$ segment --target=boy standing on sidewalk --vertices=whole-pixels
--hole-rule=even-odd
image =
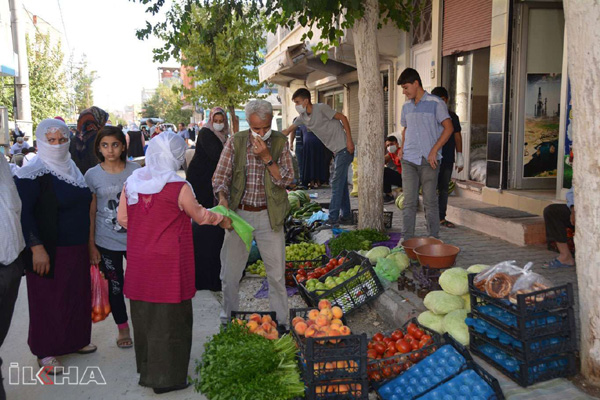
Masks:
[[[442,149],[442,161],[440,167],[438,182],[439,216],[441,225],[450,228],[456,227],[453,223],[446,220],[446,215],[449,192],[449,184],[451,180],[454,165],[456,164],[456,169],[459,174],[464,168],[464,161],[462,153],[462,139],[460,122],[457,114],[450,110],[448,110],[453,126],[453,133]],[[433,89],[431,94],[441,98],[447,106],[449,99],[448,91],[445,88],[440,86]],[[455,149],[456,151],[456,160],[455,157]]]
[[[446,105],[439,97],[431,95],[423,89],[420,77],[417,71],[411,68],[407,68],[401,74],[397,83],[403,88],[403,94],[410,100],[403,105],[401,119],[401,124],[404,128],[402,132],[402,141],[398,155],[401,160],[402,169],[403,192],[405,197],[403,213],[403,224],[402,233],[405,240],[414,237],[419,187],[423,189],[423,202],[426,210],[427,230],[428,236],[439,237],[439,210],[437,192],[438,174],[441,158],[441,149],[453,132],[453,126]]]
[[[306,89],[302,88],[294,92],[292,97],[299,115],[293,125],[282,131],[286,136],[295,131],[297,126],[305,125],[308,130],[313,132],[334,155],[334,173],[331,183],[332,194],[330,203],[328,224],[334,226],[339,223],[346,224],[352,224],[348,184],[348,170],[354,158],[354,145],[347,116],[334,110],[326,104],[320,103],[312,104],[310,92]]]

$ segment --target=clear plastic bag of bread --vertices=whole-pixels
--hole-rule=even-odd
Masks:
[[[551,288],[553,285],[549,280],[541,275],[536,273],[531,270],[533,263],[529,262],[523,269],[521,274],[512,287],[511,293],[509,295],[509,300],[516,305],[517,301],[517,295],[530,293]],[[546,297],[542,294],[538,295],[538,296],[525,298],[528,303],[535,303],[543,301]]]
[[[476,275],[473,281],[476,288],[494,298],[507,298],[512,291],[514,285],[524,272],[524,270],[517,265],[515,260],[501,262],[492,267],[487,269]]]

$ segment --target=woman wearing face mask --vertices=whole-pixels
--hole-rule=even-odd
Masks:
[[[397,137],[393,136],[388,136],[385,141],[386,149],[385,162],[386,166],[384,169],[384,203],[387,204],[393,203],[395,200],[392,194],[392,185],[402,187],[402,178],[401,174],[402,170],[401,162],[397,154],[399,149]]]
[[[54,119],[45,119],[36,128],[38,156],[17,172],[16,184],[23,205],[21,218],[23,231],[27,246],[24,255],[25,260],[30,322],[28,343],[33,354],[37,356],[39,365],[49,367],[49,372],[62,373],[61,364],[55,356],[78,352],[82,354],[94,352],[97,348],[90,343],[91,333],[91,286],[87,240],[89,235],[89,212],[92,195],[86,184],[84,177],[72,160],[69,151],[69,129],[64,122]]]
[[[213,193],[212,178],[218,163],[224,145],[230,133],[225,110],[220,107],[216,107],[211,110],[208,121],[200,131],[197,138],[194,156],[187,170],[186,177],[193,187],[198,203],[207,208],[210,208],[218,204]],[[220,253],[224,238],[224,231],[218,227],[207,225],[200,225],[193,223],[193,233],[196,270],[196,290],[221,291],[220,272],[221,268]]]

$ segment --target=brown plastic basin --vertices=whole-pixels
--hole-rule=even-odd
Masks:
[[[418,260],[422,266],[426,266],[430,268],[448,268],[454,265],[457,256],[460,251],[459,247],[447,244],[427,244],[414,249],[414,252],[417,256]]]
[[[410,239],[404,240],[401,244],[404,248],[406,253],[409,258],[416,261],[418,256],[414,253],[414,249],[421,246],[431,244],[440,244],[444,242],[436,238],[424,237],[416,237]]]

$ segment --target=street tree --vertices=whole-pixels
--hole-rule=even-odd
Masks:
[[[29,72],[31,104],[34,129],[41,120],[68,112],[66,93],[65,73],[63,67],[63,55],[60,42],[52,44],[48,35],[37,32],[33,38],[28,36],[26,41]],[[8,108],[9,119],[13,119],[14,81],[13,77],[1,77],[0,82],[0,104]]]
[[[580,352],[581,358],[581,372],[588,381],[596,386],[600,386],[600,304],[598,300],[600,293],[600,250],[598,246],[600,239],[600,221],[598,217],[600,206],[600,181],[598,148],[600,147],[600,137],[597,133],[600,123],[600,31],[597,26],[600,19],[600,5],[599,1],[578,0],[564,1],[568,43],[567,47],[568,73],[571,84],[573,107],[573,145],[575,157],[574,166],[574,183],[576,224],[575,244],[577,249],[576,256],[581,332]]]
[[[184,105],[181,86],[177,85],[170,85],[161,83],[151,98],[143,104],[142,118],[147,118],[156,117],[164,119],[166,122],[177,123],[182,122],[187,123],[192,115],[192,110],[183,109]]]
[[[34,38],[26,37],[29,72],[30,90],[33,125],[34,129],[41,120],[58,115],[63,115],[68,112],[68,102],[66,98],[66,75],[63,65],[64,54],[61,49],[61,43],[52,44],[49,35],[36,32]]]
[[[262,85],[258,82],[258,66],[264,61],[260,51],[265,45],[263,19],[260,13],[256,13],[253,18],[245,18],[246,14],[239,15],[228,4],[216,1],[202,7],[191,2],[185,7],[174,5],[167,15],[169,21],[182,21],[181,31],[173,30],[171,24],[158,24],[154,26],[153,33],[168,44],[164,48],[155,50],[155,60],[163,62],[172,57],[187,67],[187,73],[195,85],[191,89],[184,89],[185,99],[193,104],[198,104],[207,109],[217,106],[221,106],[228,110],[234,131],[239,131],[239,122],[234,110],[256,96]],[[147,37],[141,31],[137,36],[141,38]]]
[[[255,20],[261,13],[270,19],[269,28],[273,31],[278,25],[293,28],[298,24],[309,28],[302,39],[312,38],[316,27],[320,32],[320,43],[312,49],[326,62],[328,50],[333,46],[338,46],[346,28],[353,34],[356,63],[359,81],[359,137],[357,151],[359,166],[359,228],[383,229],[383,175],[380,170],[384,162],[381,149],[384,138],[383,103],[383,90],[380,75],[376,31],[389,22],[401,30],[408,30],[415,15],[415,4],[419,4],[419,0],[332,0],[328,1],[316,0],[297,1],[293,0],[271,0],[264,3],[260,0],[183,0],[183,14],[177,14],[171,9],[163,22],[153,26],[148,22],[145,28],[137,32],[141,38],[155,32],[170,29],[171,34],[165,37],[166,43],[161,53],[177,52],[180,43],[193,33],[192,6],[201,6],[209,9],[216,4],[232,10],[240,18],[248,22]],[[217,15],[210,14],[207,22],[208,34],[216,32],[227,34],[227,25],[221,25]],[[147,12],[157,14],[165,2],[161,0],[138,0],[148,5]]]
[[[88,71],[88,62],[85,53],[82,57],[80,62],[75,67],[73,73],[74,101],[75,109],[78,113],[94,105],[94,100],[92,84],[97,78],[97,71]]]

